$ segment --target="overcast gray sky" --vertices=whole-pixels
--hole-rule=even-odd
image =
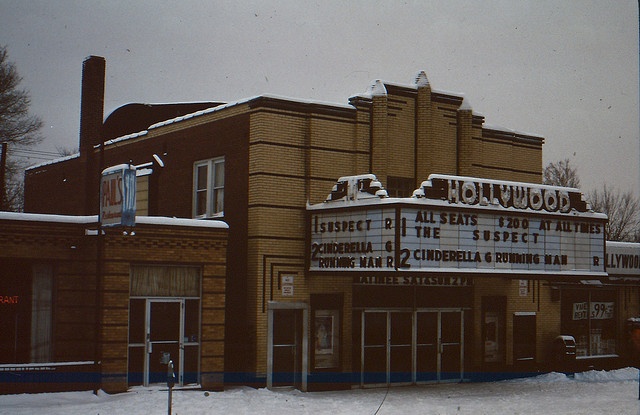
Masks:
[[[8,46],[9,58],[15,63],[32,98],[32,111],[45,122],[43,150],[78,147],[81,66],[85,56],[101,55],[107,59],[105,114],[128,102],[232,101],[265,93],[346,104],[349,96],[365,91],[374,79],[410,85],[418,71],[425,70],[433,89],[463,93],[475,112],[484,115],[487,124],[545,136],[544,163],[569,158],[578,169],[584,192],[606,184],[638,193],[640,177],[639,167],[638,54],[638,4],[637,0],[596,1],[568,0],[466,0],[375,1],[357,0],[210,1],[128,0],[79,1],[65,0],[0,0],[0,44]]]

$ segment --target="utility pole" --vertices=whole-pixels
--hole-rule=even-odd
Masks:
[[[0,211],[7,210],[9,209],[6,205],[6,175],[7,153],[8,143],[6,142],[1,143],[0,166]]]

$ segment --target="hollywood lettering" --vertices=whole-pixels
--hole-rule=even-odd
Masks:
[[[423,186],[424,196],[433,199],[447,200],[453,204],[477,205],[481,206],[498,205],[504,208],[512,208],[524,210],[543,211],[561,213],[568,213],[573,209],[580,212],[587,212],[586,202],[582,201],[582,194],[575,189],[551,186],[539,186],[522,183],[510,182],[499,183],[492,181],[482,181],[477,179],[449,177],[431,177],[428,184]]]
[[[615,254],[611,253],[606,255],[606,267],[609,269],[640,269],[640,255],[628,254]]]

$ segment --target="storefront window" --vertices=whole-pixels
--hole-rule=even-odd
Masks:
[[[562,297],[562,321],[563,333],[573,336],[576,341],[576,357],[600,356],[616,354],[616,334],[615,315],[616,309],[615,298],[615,292],[603,290],[563,290]]]
[[[51,264],[34,264],[24,261],[0,262],[0,363],[37,363],[50,362],[52,358],[53,270]]]
[[[52,298],[53,286],[53,275],[52,266],[39,264],[33,266],[31,329],[31,362],[46,362],[51,361],[52,331],[52,322],[53,302]]]

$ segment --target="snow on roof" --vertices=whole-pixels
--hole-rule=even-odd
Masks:
[[[379,79],[372,82],[365,92],[355,94],[349,97],[350,99],[357,98],[365,98],[370,99],[374,96],[387,95],[386,85],[400,88],[416,90],[419,88],[430,84],[425,72],[421,71],[416,75],[415,84],[407,84],[397,83],[380,80]],[[464,93],[431,88],[433,93],[461,98],[462,98],[463,102],[460,109],[467,110],[472,110],[470,104],[465,104],[464,100],[466,99]],[[473,114],[479,116],[484,117],[484,114],[473,111]]]
[[[225,109],[248,103],[261,98],[284,100],[303,104],[329,106],[353,110],[354,106],[347,104],[340,104],[317,100],[303,99],[289,97],[272,94],[262,94],[245,98],[205,109],[181,116],[165,120],[151,125],[148,129],[126,135],[105,141],[104,145],[107,146],[117,143],[141,137],[146,135],[152,130],[204,115],[217,112]],[[51,160],[28,167],[26,170],[34,169],[79,157],[79,152],[73,155]],[[99,148],[100,144],[93,147]]]
[[[80,216],[64,215],[9,212],[2,211],[0,214],[0,220],[24,221],[81,224],[97,224],[98,220],[98,215]],[[141,224],[175,226],[228,229],[228,224],[220,220],[211,220],[191,219],[170,217],[136,216],[136,223]]]
[[[245,104],[261,98],[266,98],[290,101],[302,104],[306,104],[321,105],[353,109],[352,105],[338,104],[328,102],[305,99],[294,98],[272,94],[261,94],[263,95],[254,96],[245,98],[196,112],[157,123],[150,126],[149,130],[172,124],[199,116],[216,112],[239,105]]]
[[[544,137],[538,134],[534,133],[525,132],[512,129],[498,125],[494,124],[486,123],[486,121],[483,125],[483,128],[489,130],[494,130],[498,131],[509,132],[518,135],[523,135],[533,137],[544,138]]]
[[[143,224],[159,225],[180,226],[211,228],[227,229],[229,228],[228,224],[220,220],[211,220],[193,219],[169,217],[145,216],[136,216],[136,223]]]
[[[128,169],[135,170],[136,166],[126,163],[128,164],[120,164],[112,166],[110,166],[106,168],[102,171],[102,175],[106,175],[110,174],[124,170],[130,170]]]
[[[429,84],[425,71],[421,71],[416,77],[414,84],[407,84],[385,81],[380,79],[374,80],[365,92],[352,95],[352,97],[361,97],[370,98],[374,88],[383,88],[386,95],[386,85],[406,89],[416,90],[419,87]],[[447,95],[464,98],[464,93],[449,91],[438,89],[432,89],[432,92]]]
[[[621,248],[632,248],[639,249],[640,251],[640,243],[630,242],[609,241],[607,241],[607,246],[609,246]]]
[[[55,214],[40,214],[16,212],[8,212],[2,211],[0,214],[0,220],[28,221],[41,222],[69,223],[82,224],[94,223],[97,222],[97,215],[85,216],[57,215]]]
[[[432,92],[444,95],[452,96],[457,97],[464,99],[465,95],[464,93],[457,91],[452,91],[440,89],[432,89]]]
[[[247,103],[262,98],[284,100],[304,104],[330,106],[339,108],[350,109],[355,109],[351,104],[341,104],[323,101],[296,98],[271,94],[262,94],[241,99],[184,115],[159,122],[151,125],[145,130],[108,140],[103,144],[106,146],[144,136],[151,130],[219,111]],[[349,99],[357,97],[370,98],[374,96],[382,96],[387,95],[386,85],[415,90],[419,87],[429,84],[425,71],[420,71],[416,76],[414,84],[405,84],[389,82],[378,79],[371,84],[364,93],[352,95]],[[458,97],[463,99],[460,109],[467,110],[472,110],[471,106],[463,93],[436,89],[432,89],[432,92],[450,96]],[[37,164],[26,169],[27,170],[34,169],[79,157],[79,153],[69,156],[56,159]],[[542,137],[536,134],[526,133],[523,132],[519,133],[513,130],[498,126],[490,126],[484,122],[484,128],[536,137]],[[474,115],[485,116],[482,114],[473,112]],[[95,148],[99,148],[98,144]]]
[[[105,141],[104,145],[107,146],[118,142],[140,137],[145,135],[148,134],[148,130],[144,130],[139,132],[130,134]],[[97,145],[93,147],[98,149],[101,145]]]
[[[471,111],[472,111],[472,107],[469,102],[469,100],[465,97],[463,97],[463,99],[462,103],[459,108],[460,110]]]
[[[50,160],[35,164],[26,168],[25,171],[42,167],[48,165],[56,164],[57,163],[62,162],[76,158],[78,158],[80,154],[79,153],[75,153],[75,154],[58,158]]]
[[[365,93],[365,95],[369,97],[380,96],[386,96],[387,94],[387,90],[384,84],[381,80],[378,79],[373,82],[368,88]]]
[[[420,88],[429,85],[429,82],[426,74],[424,70],[419,72],[416,76],[415,81],[416,87]]]

